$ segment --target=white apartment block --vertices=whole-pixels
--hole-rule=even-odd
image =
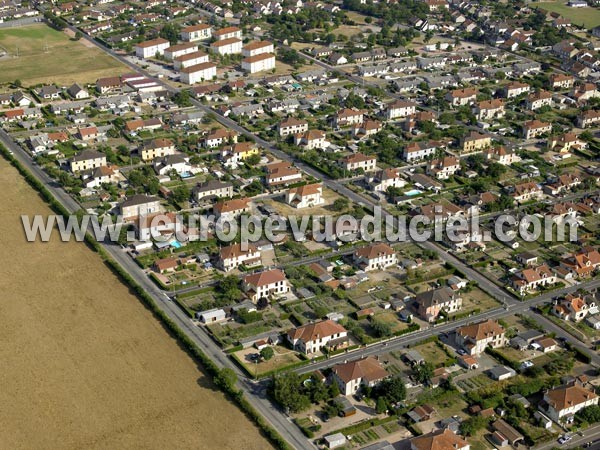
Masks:
[[[192,42],[202,40],[209,40],[212,36],[212,26],[205,24],[199,24],[195,25],[186,27],[181,30],[181,41]]]
[[[163,55],[166,49],[169,48],[170,44],[168,40],[161,38],[158,38],[140,43],[135,46],[135,53],[137,57],[146,59],[151,58],[158,54],[159,55]]]
[[[227,38],[229,39],[219,40],[210,44],[211,49],[219,55],[238,54],[242,53],[242,40],[238,38]]]
[[[274,46],[272,42],[266,41],[254,41],[245,45],[242,50],[242,55],[245,57],[252,57],[260,54],[267,53],[274,54]]]
[[[247,72],[251,73],[251,74],[270,70],[275,68],[276,62],[275,56],[271,53],[263,53],[245,58],[242,62],[242,69]]]
[[[211,80],[217,76],[216,64],[209,62],[205,62],[192,66],[183,68],[181,71],[180,79],[182,83],[190,84],[194,84],[203,81]]]

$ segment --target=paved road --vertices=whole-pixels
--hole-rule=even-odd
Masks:
[[[591,450],[600,450],[600,424],[587,428],[583,433],[583,437],[576,433],[575,433],[570,441],[566,444],[561,445],[555,440],[550,441],[540,445],[533,447],[533,450],[550,450],[554,448],[573,448],[581,446],[586,443],[592,442],[592,446],[588,447]]]

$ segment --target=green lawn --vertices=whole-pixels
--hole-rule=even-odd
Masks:
[[[559,13],[564,17],[570,19],[574,25],[583,25],[584,27],[589,29],[594,27],[600,25],[600,10],[592,7],[582,8],[572,8],[567,6],[565,0],[561,0],[553,2],[546,2],[532,3],[531,6],[535,7],[539,7],[550,11]]]
[[[8,55],[0,59],[0,83],[11,82],[18,78],[27,85],[55,82],[60,85],[66,85],[76,82],[84,83],[88,82],[93,83],[97,78],[125,73],[127,68],[114,59],[84,40],[76,41],[71,40],[64,32],[60,32],[42,24],[38,24],[29,26],[16,28],[0,29],[0,46]]]

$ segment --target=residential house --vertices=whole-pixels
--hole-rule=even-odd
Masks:
[[[502,165],[510,165],[521,160],[514,149],[507,149],[503,146],[492,148],[484,152],[487,159],[490,159]]]
[[[190,54],[198,52],[198,44],[191,42],[185,42],[185,43],[174,45],[169,46],[164,52],[164,58],[172,62],[175,58]]]
[[[505,346],[507,342],[505,335],[505,329],[496,321],[489,319],[486,321],[480,322],[470,325],[460,327],[456,330],[455,339],[458,346],[462,348],[470,355],[477,355],[483,353],[487,347],[497,348]]]
[[[470,133],[461,139],[461,145],[463,153],[468,153],[479,152],[491,146],[492,140],[490,135],[482,133],[475,131],[471,131]]]
[[[244,246],[239,243],[234,243],[234,244],[221,248],[219,252],[219,256],[217,266],[221,269],[227,272],[237,268],[243,265],[248,268],[261,265],[261,253],[255,244],[248,243]]]
[[[278,126],[278,131],[280,136],[296,135],[308,131],[308,122],[304,120],[297,119],[292,117],[288,117],[280,122]]]
[[[122,202],[119,207],[121,215],[124,221],[134,219],[140,216],[156,214],[161,211],[160,200],[156,197],[138,194],[140,195],[133,195]]]
[[[208,148],[214,148],[224,144],[232,144],[237,143],[238,137],[238,133],[233,130],[220,128],[212,131],[208,133],[204,139],[204,146]]]
[[[459,160],[455,157],[451,156],[447,156],[437,159],[431,160],[427,166],[427,173],[431,175],[436,177],[437,179],[444,180],[448,179],[460,170],[460,164]]]
[[[290,330],[285,337],[294,349],[308,355],[318,352],[324,347],[335,349],[346,346],[348,342],[348,331],[341,325],[331,320],[326,320],[318,322],[312,323]]]
[[[206,182],[197,184],[192,190],[192,197],[198,202],[205,199],[218,198],[232,198],[234,191],[233,184],[229,182],[224,182],[216,180],[210,180]]]
[[[298,209],[317,206],[325,203],[322,193],[324,187],[319,183],[300,186],[289,190],[286,194],[286,203]]]
[[[205,62],[190,66],[184,67],[180,69],[180,82],[187,84],[193,84],[214,79],[217,75],[217,68],[216,64],[209,62]]]
[[[346,108],[337,112],[333,119],[333,125],[337,128],[352,125],[361,124],[364,119],[364,111],[359,110],[355,109],[350,109]]]
[[[148,59],[153,57],[157,55],[163,55],[166,49],[169,48],[170,44],[168,40],[161,38],[158,38],[142,42],[135,45],[135,53],[138,58]]]
[[[252,74],[255,73],[271,70],[275,68],[276,63],[276,59],[274,54],[270,53],[260,53],[255,55],[244,58],[241,65],[243,70]]]
[[[598,404],[598,396],[593,392],[576,383],[572,383],[547,390],[544,394],[543,403],[539,408],[553,420],[558,423],[572,422],[574,415],[579,411],[585,407]]]
[[[332,368],[332,381],[338,384],[340,391],[343,395],[352,395],[358,392],[361,387],[373,387],[390,375],[387,372],[382,366],[380,362],[374,357],[369,356],[358,360],[336,365]]]
[[[538,266],[524,269],[515,273],[510,281],[511,287],[517,292],[522,295],[534,291],[540,287],[552,285],[557,282],[557,278],[553,271],[545,264]]]
[[[521,183],[513,186],[510,194],[516,202],[523,203],[533,199],[538,200],[543,197],[543,190],[536,182],[531,181],[529,182]]]
[[[236,217],[246,212],[250,211],[250,198],[239,198],[241,199],[223,200],[216,203],[213,208],[214,213],[216,218],[224,221],[231,220]]]
[[[385,243],[377,243],[355,250],[353,259],[356,266],[362,270],[366,271],[377,270],[384,270],[388,267],[397,265],[398,259],[394,249]]]
[[[342,159],[341,164],[344,170],[353,171],[361,169],[366,172],[376,170],[376,165],[377,161],[375,157],[365,155],[361,153],[356,153],[347,156]]]
[[[600,252],[592,247],[585,247],[575,253],[564,258],[560,262],[560,267],[567,271],[574,278],[585,278],[590,276],[600,269]]]
[[[164,138],[156,138],[158,139],[153,139],[145,143],[140,147],[138,151],[140,155],[142,160],[146,162],[151,161],[157,158],[162,158],[176,153],[176,149],[174,144],[172,140]]]
[[[535,138],[544,134],[550,133],[552,130],[552,124],[540,121],[540,120],[535,119],[533,120],[527,121],[523,124],[522,129],[522,137],[528,140]]]
[[[440,142],[434,141],[421,141],[417,142],[411,142],[406,145],[403,151],[403,157],[407,162],[411,163],[419,161],[426,159],[435,155],[438,150],[441,146]]]
[[[107,166],[107,160],[105,154],[94,150],[84,150],[84,151],[75,156],[69,161],[70,167],[71,172],[76,173],[83,171],[95,169],[103,166]]]
[[[498,119],[504,117],[505,113],[505,108],[503,99],[494,99],[478,102],[472,109],[478,120],[489,120]]]
[[[198,24],[194,25],[185,27],[181,30],[180,35],[182,41],[191,42],[202,40],[209,40],[212,36],[212,27],[207,24]]]
[[[451,91],[446,94],[445,99],[453,106],[463,106],[468,105],[475,102],[477,98],[478,91],[473,88],[467,88],[463,89],[456,89]]]
[[[441,430],[438,430],[412,438],[410,450],[470,450],[470,444],[464,439],[448,429]]]
[[[531,88],[528,84],[520,82],[515,81],[510,83],[505,86],[503,90],[503,94],[505,98],[513,98],[530,92]]]
[[[266,174],[265,180],[268,186],[273,186],[284,185],[302,181],[302,173],[288,162],[284,161],[283,162],[273,163],[266,166],[267,176]]]
[[[443,287],[431,290],[420,293],[416,295],[415,300],[418,315],[424,320],[431,322],[435,322],[442,311],[447,314],[455,313],[462,308],[463,300],[459,293],[448,287]]]
[[[218,40],[210,44],[210,49],[214,52],[222,56],[226,55],[239,54],[242,52],[242,40],[234,37],[222,40]]]
[[[403,118],[412,115],[416,113],[416,104],[412,102],[408,101],[401,100],[397,100],[392,103],[388,104],[385,111],[385,116],[387,120],[393,120],[399,118]]]
[[[362,139],[376,134],[381,131],[383,127],[381,122],[374,120],[365,119],[361,124],[355,125],[352,131],[353,137],[357,139]]]
[[[296,134],[294,137],[294,144],[308,150],[317,149],[323,149],[329,146],[329,143],[326,139],[326,135],[323,131],[319,130],[309,130],[302,133]]]
[[[547,91],[541,90],[528,95],[526,102],[526,106],[528,110],[534,111],[541,108],[545,106],[551,107],[553,102],[553,94]]]
[[[553,89],[569,89],[573,87],[575,79],[572,75],[568,75],[559,73],[554,73],[549,76],[549,87]]]
[[[376,172],[374,177],[370,181],[369,183],[373,191],[378,192],[386,192],[388,188],[392,187],[397,188],[401,188],[406,185],[406,181],[400,177],[400,170],[392,168],[386,168],[388,169],[383,169]]]

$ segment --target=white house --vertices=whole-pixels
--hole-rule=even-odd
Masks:
[[[489,320],[461,327],[456,330],[455,339],[457,345],[465,350],[469,355],[475,355],[483,353],[486,347],[498,348],[505,346],[507,341],[505,335],[505,330],[499,323],[490,319]]]
[[[274,269],[245,276],[242,281],[242,288],[248,297],[255,303],[262,298],[267,298],[273,295],[278,296],[290,292],[290,285],[283,271],[279,269]]]
[[[353,395],[362,387],[373,387],[383,380],[389,375],[386,370],[382,367],[379,361],[373,357],[371,356],[358,360],[336,365],[332,368],[332,381],[338,384],[342,395]]]
[[[253,41],[243,46],[242,51],[242,55],[245,57],[250,57],[265,53],[274,54],[274,46],[272,42],[266,41]]]
[[[210,44],[210,48],[219,55],[238,54],[242,52],[242,40],[234,37],[229,39],[219,40]]]
[[[556,422],[569,422],[576,413],[585,407],[598,404],[598,396],[593,392],[576,383],[565,385],[546,391],[543,398],[545,405],[545,412],[550,418]]]
[[[242,265],[249,267],[256,266],[261,264],[261,253],[255,245],[249,243],[244,249],[241,244],[236,243],[222,248],[219,254],[218,267],[225,271],[229,271],[237,268]]]
[[[347,338],[348,332],[343,326],[331,320],[326,320],[318,322],[312,323],[290,330],[286,336],[288,341],[294,349],[306,354],[312,354],[319,351],[323,347],[338,348],[347,344]]]
[[[416,104],[412,102],[401,100],[397,100],[392,103],[387,105],[385,113],[388,120],[393,120],[399,118],[403,118],[407,116],[412,115],[416,113]]]
[[[163,55],[165,50],[170,46],[170,42],[168,40],[161,38],[157,38],[152,40],[146,41],[135,45],[135,53],[137,57],[146,59],[154,57],[156,54]]]
[[[388,245],[384,243],[378,243],[365,247],[361,248],[355,251],[354,256],[354,264],[361,269],[365,271],[376,270],[383,270],[398,263],[397,255],[393,249]]]
[[[180,78],[182,83],[190,84],[194,84],[202,81],[211,80],[217,76],[217,68],[216,64],[209,62],[205,62],[191,66],[182,68]]]
[[[301,186],[288,190],[286,197],[286,203],[298,209],[303,208],[316,206],[324,204],[324,199],[322,195],[323,186],[319,183],[316,184],[310,184]]]
[[[276,64],[275,55],[271,53],[260,53],[253,56],[250,56],[242,60],[242,69],[247,72],[251,73],[255,73],[269,70],[274,69]]]
[[[184,41],[190,42],[210,39],[212,36],[212,27],[207,24],[198,24],[183,28],[181,31],[181,40]]]

